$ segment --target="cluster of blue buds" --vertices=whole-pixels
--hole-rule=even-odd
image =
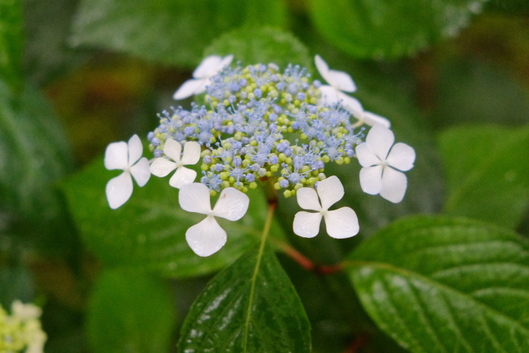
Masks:
[[[300,187],[311,187],[325,178],[324,169],[326,163],[349,164],[361,136],[351,122],[350,113],[338,102],[330,104],[318,104],[322,99],[319,80],[311,80],[306,69],[290,65],[283,72],[274,64],[260,64],[245,67],[225,68],[211,78],[206,90],[205,105],[201,106],[194,105],[189,112],[181,107],[160,114],[160,125],[148,137],[155,157],[164,157],[164,144],[169,138],[182,143],[186,141],[196,141],[202,146],[201,167],[203,175],[201,180],[214,194],[229,186],[245,192],[256,187],[259,180],[271,180],[276,190],[282,190],[286,197],[292,196]]]
[[[234,221],[244,216],[250,201],[246,192],[262,183],[280,192],[286,197],[296,196],[299,206],[306,211],[297,212],[293,221],[293,232],[300,236],[309,238],[318,235],[321,221],[325,220],[327,233],[333,238],[347,238],[359,233],[358,217],[350,207],[328,210],[345,195],[343,185],[337,177],[325,175],[325,166],[329,163],[348,165],[354,157],[362,167],[359,177],[362,190],[371,195],[377,194],[394,203],[400,202],[406,193],[407,181],[404,172],[412,169],[416,152],[408,145],[401,143],[394,144],[394,137],[387,119],[365,110],[357,99],[347,94],[355,91],[356,87],[350,76],[344,72],[330,69],[321,57],[315,56],[315,65],[326,84],[312,79],[306,69],[291,64],[282,71],[276,64],[259,64],[243,67],[239,64],[230,67],[233,56],[224,57],[214,56],[206,57],[193,73],[193,78],[185,82],[173,95],[176,100],[203,94],[203,105],[193,104],[189,111],[180,106],[159,114],[160,125],[147,135],[155,159],[149,160],[142,156],[142,142],[136,134],[129,141],[110,143],[105,154],[105,167],[124,171],[107,183],[106,194],[111,208],[118,208],[130,198],[133,188],[133,178],[140,187],[146,184],[152,174],[159,177],[164,177],[175,171],[169,182],[172,187],[179,189],[179,204],[185,211],[203,214],[207,218],[187,230],[186,239],[192,250],[200,256],[208,256],[219,250],[226,242],[227,235],[214,218],[219,217]],[[197,170],[185,166],[198,164],[201,174],[197,183]],[[212,209],[210,199],[220,193],[215,205]],[[368,134],[364,137],[364,125],[372,126]]]

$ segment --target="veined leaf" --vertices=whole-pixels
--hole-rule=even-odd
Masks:
[[[483,127],[464,127],[456,128],[443,132],[440,137],[439,142],[446,169],[448,192],[448,198],[445,205],[445,213],[450,215],[470,217],[495,223],[499,225],[514,228],[520,221],[529,204],[529,161],[528,157],[529,137],[529,128],[509,128],[497,126],[487,126]],[[466,153],[459,153],[462,149]]]
[[[371,237],[353,252],[350,258],[352,267],[348,270],[352,281],[366,310],[378,325],[404,347],[413,352],[523,352],[529,351],[529,245],[526,240],[509,231],[474,221],[448,218],[416,217],[395,223]]]
[[[271,250],[266,247],[262,253],[252,249],[215,277],[208,285],[192,306],[183,327],[177,351],[186,353],[213,352],[237,352],[244,353],[287,352],[306,353],[310,352],[310,325],[298,296],[292,284]]]
[[[244,1],[230,0],[219,1],[211,0],[202,1],[188,0],[175,1],[171,0],[83,0],[73,26],[73,34],[69,41],[74,45],[83,45],[98,46],[127,53],[142,58],[168,64],[176,64],[192,66],[198,63],[204,48],[222,32],[247,24],[252,26],[269,25],[279,27],[283,26],[286,19],[286,11],[284,3],[279,0],[268,1],[264,7],[259,0]]]
[[[310,0],[310,13],[317,27],[326,38],[339,48],[357,57],[395,57],[412,54],[430,44],[443,38],[457,34],[461,28],[468,24],[472,15],[480,12],[484,0],[453,0],[436,2],[420,0],[397,1],[387,0],[337,0],[330,3],[325,0]]]
[[[143,353],[167,351],[175,320],[175,309],[171,295],[170,288],[158,279],[146,274],[130,273],[115,270],[103,272],[97,282],[89,305],[87,330],[94,352],[99,353],[134,352]]]

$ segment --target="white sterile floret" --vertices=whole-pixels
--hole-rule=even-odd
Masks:
[[[206,87],[210,82],[210,78],[216,75],[225,67],[229,65],[233,59],[233,55],[229,55],[224,57],[213,55],[205,58],[198,66],[193,73],[194,78],[186,81],[182,85],[173,95],[173,99],[178,100],[184,99],[194,95],[202,93],[206,91]]]
[[[364,143],[362,143],[356,147],[356,154],[360,164],[363,167],[360,172],[360,182],[362,190],[368,194],[374,195],[379,194],[384,198],[394,203],[400,202],[403,198],[405,194],[407,186],[407,178],[403,172],[410,170],[413,166],[416,155],[414,149],[408,145],[403,143],[398,143],[394,145],[394,136],[393,132],[381,124],[376,124],[369,132]]]
[[[197,255],[205,257],[213,254],[222,248],[226,242],[227,238],[227,234],[220,226],[214,217],[220,217],[232,221],[240,220],[245,214],[249,205],[249,199],[247,195],[231,186],[222,191],[213,209],[211,209],[210,194],[208,187],[200,183],[185,184],[180,190],[179,195],[179,201],[180,205],[185,211],[202,214],[207,216],[204,220],[189,228],[186,233],[186,239],[190,247]]]
[[[364,123],[370,126],[374,126],[378,124],[380,124],[390,129],[391,125],[390,121],[386,118],[374,113],[366,111],[364,111],[358,116],[354,115],[359,121],[360,124]]]
[[[297,190],[297,201],[301,208],[317,212],[311,212],[299,211],[295,216],[293,226],[294,233],[301,237],[310,238],[314,237],[318,234],[322,217],[324,218],[327,232],[333,238],[341,239],[351,237],[357,234],[359,230],[359,225],[356,213],[349,207],[344,207],[334,210],[327,210],[344,196],[344,188],[337,176],[332,176],[317,183],[317,192],[312,188],[305,187]]]
[[[127,143],[123,141],[111,143],[106,147],[104,162],[106,169],[111,170],[123,170],[123,173],[109,181],[106,186],[106,194],[108,202],[111,208],[115,209],[123,205],[132,195],[133,187],[132,176],[141,188],[146,184],[150,177],[149,162],[146,157],[142,157],[143,147],[140,139],[137,135],[133,135]]]
[[[163,150],[166,156],[173,160],[172,161],[162,157],[157,158],[151,163],[150,170],[153,175],[160,177],[165,177],[171,172],[176,169],[176,171],[169,181],[170,185],[175,188],[181,188],[183,185],[193,183],[196,177],[197,172],[191,169],[184,167],[184,165],[194,165],[199,161],[201,152],[201,147],[199,143],[195,141],[190,141],[185,143],[182,151],[182,145],[178,142],[172,139],[168,139],[165,143]]]
[[[354,115],[360,115],[363,111],[361,103],[356,99],[342,92],[356,92],[356,86],[349,74],[344,72],[330,69],[325,61],[318,55],[315,55],[315,64],[320,75],[324,78],[328,85],[323,85],[319,88],[322,94],[322,98],[326,103],[331,104],[341,102],[344,107],[351,113]]]

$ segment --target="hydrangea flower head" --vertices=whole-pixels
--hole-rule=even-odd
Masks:
[[[142,157],[143,147],[141,141],[137,135],[133,135],[127,143],[123,141],[111,143],[106,147],[104,162],[106,169],[111,170],[123,170],[123,173],[109,181],[106,187],[106,194],[108,202],[111,208],[115,209],[123,205],[129,199],[132,194],[133,188],[132,178],[134,178],[139,186],[142,187],[146,184],[150,177],[149,162],[146,157]]]
[[[394,145],[394,136],[393,132],[383,125],[378,124],[371,128],[366,138],[366,142],[361,144],[356,147],[357,156],[362,168],[360,172],[360,183],[364,192],[374,195],[379,194],[384,198],[394,203],[398,203],[403,199],[407,186],[407,178],[403,172],[411,169],[415,160],[415,152],[413,148],[403,143],[398,143]]]
[[[110,182],[117,185],[114,192],[107,192],[113,208],[118,207],[130,197],[133,176],[141,187],[148,179],[149,171],[156,176],[164,177],[175,171],[168,183],[179,190],[178,198],[182,210],[206,215],[204,219],[187,230],[186,239],[192,250],[200,256],[208,256],[218,251],[227,242],[227,234],[217,222],[216,216],[234,221],[245,215],[250,201],[246,193],[260,185],[269,190],[267,195],[282,195],[286,198],[296,196],[301,208],[307,210],[298,212],[293,219],[294,232],[303,237],[314,237],[318,233],[321,220],[325,220],[327,233],[334,238],[345,238],[353,236],[359,232],[358,218],[350,207],[328,209],[344,197],[344,187],[336,176],[326,177],[326,166],[333,164],[346,168],[353,158],[358,158],[363,167],[360,178],[362,188],[368,193],[378,193],[394,202],[404,195],[401,172],[411,168],[413,161],[405,163],[398,156],[410,152],[398,144],[390,151],[393,140],[388,144],[389,120],[374,113],[364,111],[359,101],[346,94],[356,90],[356,86],[350,76],[344,72],[330,69],[321,57],[316,56],[315,61],[320,74],[328,84],[312,79],[307,69],[292,64],[282,69],[273,63],[243,66],[239,63],[230,66],[233,56],[212,56],[205,59],[194,72],[194,78],[186,82],[175,94],[176,99],[203,93],[204,105],[192,104],[189,110],[180,106],[159,114],[159,125],[147,135],[154,158],[151,165],[137,153],[139,140],[112,144],[108,147],[108,167],[125,170],[118,181]],[[374,125],[364,143],[363,124]],[[210,197],[219,196],[215,206],[211,208]],[[147,173],[139,175],[136,169],[144,171],[146,165]]]
[[[30,303],[25,304],[18,300],[16,300],[12,303],[10,315],[0,304],[0,351],[14,353],[42,353],[47,339],[46,333],[42,330],[40,321],[41,309]]]

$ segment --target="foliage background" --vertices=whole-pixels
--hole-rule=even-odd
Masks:
[[[172,94],[207,53],[234,53],[245,62],[272,60],[283,65],[291,61],[312,68],[312,55],[319,53],[335,68],[350,72],[359,87],[358,96],[366,108],[389,118],[398,139],[412,145],[419,154],[415,169],[409,175],[409,190],[404,202],[397,205],[360,193],[355,171],[335,170],[345,183],[349,202],[358,214],[362,231],[356,238],[338,243],[321,235],[311,241],[290,236],[287,224],[275,223],[273,233],[278,242],[288,243],[316,264],[330,265],[347,261],[369,261],[373,264],[330,275],[305,270],[280,251],[278,260],[297,290],[312,327],[313,352],[425,351],[425,346],[440,351],[495,351],[494,343],[479,345],[475,342],[512,342],[501,347],[508,352],[521,351],[528,331],[529,254],[526,240],[529,228],[529,6],[526,1],[439,1],[436,8],[423,1],[361,1],[289,0],[260,1],[80,0],[3,0],[0,4],[0,303],[7,307],[15,297],[43,305],[43,326],[49,337],[45,352],[173,352],[189,307],[214,274],[258,241],[247,234],[258,231],[265,215],[262,207],[253,208],[247,223],[229,231],[229,243],[219,256],[200,260],[175,239],[188,219],[174,211],[176,198],[163,192],[164,183],[152,180],[146,189],[136,190],[129,207],[114,213],[106,207],[103,191],[106,181],[114,175],[103,168],[102,155],[109,142],[128,139],[134,133],[144,136],[157,125],[156,113],[173,105]],[[443,300],[467,307],[462,311],[484,319],[483,327],[473,328],[464,314],[453,325],[439,318]],[[421,258],[413,249],[436,245],[441,252]],[[427,328],[423,332],[400,332],[403,322]],[[490,311],[470,306],[469,296],[478,296]],[[488,298],[483,288],[511,288],[508,296],[496,291]],[[292,217],[288,201],[278,211],[288,219]],[[459,271],[442,280],[442,271],[452,266]],[[477,271],[464,273],[463,265],[481,264]],[[417,285],[421,278],[432,278],[431,288]],[[388,291],[370,292],[387,279]],[[468,344],[451,336],[456,330],[468,338]],[[443,348],[438,340],[453,340],[457,346]],[[461,298],[442,291],[448,287],[464,294]],[[408,271],[393,273],[379,263]],[[417,235],[428,230],[429,242]],[[410,302],[412,294],[427,299]]]

